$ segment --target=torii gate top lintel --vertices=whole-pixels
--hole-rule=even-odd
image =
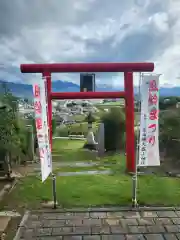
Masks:
[[[50,73],[57,72],[152,72],[154,69],[154,63],[147,62],[141,63],[121,63],[117,62],[119,63],[62,63],[32,64],[21,64],[20,68],[22,73],[42,73],[46,72]]]

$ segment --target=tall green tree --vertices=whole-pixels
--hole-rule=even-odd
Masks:
[[[4,84],[0,86],[1,90],[0,101],[2,105],[6,106],[6,108],[0,110],[0,152],[1,156],[5,161],[7,157],[7,155],[10,160],[19,158],[23,158],[26,154],[26,149],[27,151],[28,145],[26,139],[27,130],[26,127],[24,120],[20,119],[19,115],[18,114],[18,98],[17,98],[11,94],[6,85],[7,84]]]

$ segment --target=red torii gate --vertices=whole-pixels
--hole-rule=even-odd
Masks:
[[[134,122],[134,102],[133,79],[133,72],[152,72],[154,69],[154,63],[52,63],[50,64],[21,64],[20,68],[22,73],[42,73],[43,78],[45,78],[47,93],[48,116],[49,134],[49,141],[52,149],[52,104],[51,100],[56,99],[62,99],[60,100],[69,99],[86,99],[125,98],[126,129],[126,167],[129,172],[135,172],[135,145]],[[51,73],[55,72],[70,72],[94,72],[124,72],[124,91],[118,92],[67,92],[63,93],[59,92],[51,92]]]

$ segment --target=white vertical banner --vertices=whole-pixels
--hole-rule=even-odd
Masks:
[[[35,119],[37,135],[38,142],[41,166],[41,170],[42,182],[44,182],[52,171],[52,160],[50,148],[49,139],[48,128],[47,113],[46,104],[47,106],[46,100],[45,83],[43,79],[39,84],[34,84],[33,87],[34,101]]]
[[[159,147],[159,76],[161,75],[150,74],[152,75],[144,75],[142,79],[141,90],[141,108],[140,131],[139,154],[139,156],[138,166],[159,166],[160,164]]]

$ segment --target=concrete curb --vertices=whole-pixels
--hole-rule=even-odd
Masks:
[[[15,180],[8,184],[6,184],[0,192],[0,203],[2,201],[6,194],[9,194],[15,186],[17,182],[16,178]]]
[[[13,239],[14,240],[19,240],[22,232],[24,230],[26,221],[27,221],[30,214],[30,211],[26,211],[21,221],[15,236]]]
[[[158,207],[139,207],[135,208],[131,207],[101,207],[81,208],[63,209],[59,208],[55,209],[48,209],[36,210],[32,210],[32,212],[44,213],[55,213],[76,212],[115,212],[132,211],[180,211],[180,207],[160,207],[156,206]]]

